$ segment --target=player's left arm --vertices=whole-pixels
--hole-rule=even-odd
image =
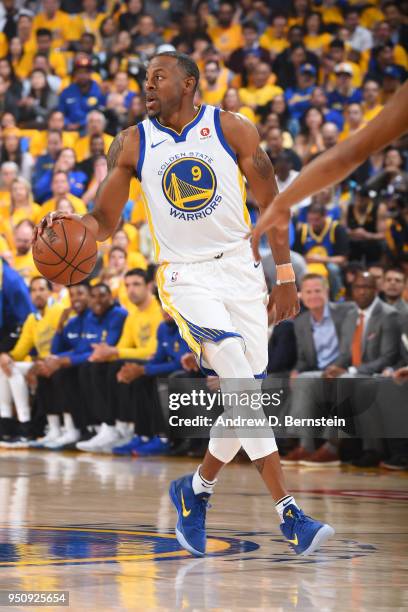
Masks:
[[[247,179],[252,192],[262,213],[266,210],[278,193],[273,166],[268,156],[260,145],[260,140],[258,132],[251,122],[241,115],[222,111],[221,116],[222,130],[228,143],[236,154],[239,167]],[[270,297],[269,309],[276,307],[275,321],[277,322],[295,316],[299,310],[299,305],[294,273],[290,258],[289,235],[290,211],[288,208],[286,224],[278,228],[272,227],[268,230],[267,235],[276,266],[283,266],[277,268],[277,279],[287,283],[274,287]]]

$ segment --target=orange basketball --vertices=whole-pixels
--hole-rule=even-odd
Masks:
[[[67,286],[75,284],[87,278],[94,268],[97,258],[97,245],[95,237],[80,221],[69,219],[56,219],[51,227],[46,227],[42,234],[38,236],[33,246],[33,258],[36,266],[41,275],[53,282]]]

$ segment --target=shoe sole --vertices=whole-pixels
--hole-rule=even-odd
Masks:
[[[281,464],[284,465],[288,466],[293,465],[299,465],[300,461],[301,460],[286,460],[283,458],[281,458],[280,461]]]
[[[329,524],[324,524],[315,535],[311,543],[308,548],[304,551],[300,553],[300,556],[308,556],[322,546],[330,537],[334,535],[335,531]]]
[[[177,524],[175,530],[177,540],[180,545],[181,546],[193,555],[197,557],[201,557],[205,556],[205,553],[199,551],[193,548],[186,540],[182,532],[178,529]],[[169,491],[170,496],[171,500],[175,507],[178,515],[179,515],[177,504],[177,496],[175,491],[175,487],[174,483],[171,483]]]
[[[298,462],[300,465],[312,467],[321,467],[319,466],[326,467],[337,467],[341,465],[341,464],[340,460],[331,461],[329,462],[315,462],[306,460],[302,460]]]

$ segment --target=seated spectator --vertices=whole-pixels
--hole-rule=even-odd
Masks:
[[[9,87],[5,78],[0,74],[0,115],[7,112],[12,113],[15,117],[18,113],[18,98],[12,92]]]
[[[59,0],[43,0],[42,7],[43,11],[39,12],[35,17],[33,23],[33,29],[35,32],[40,29],[45,28],[51,31],[53,37],[52,48],[62,49],[71,38],[71,22],[69,16],[64,12],[60,10],[60,4]]]
[[[268,357],[267,374],[282,377],[287,377],[294,366],[296,361],[296,340],[293,321],[283,321],[278,325],[273,327],[271,335],[268,344]]]
[[[245,72],[244,59],[247,54],[255,51],[258,55],[262,63],[270,63],[270,55],[267,49],[263,48],[260,44],[259,39],[259,29],[257,23],[252,21],[247,21],[242,24],[242,32],[244,44],[236,50],[232,52],[226,64],[229,69],[234,73],[242,75],[243,81],[246,84],[248,75]]]
[[[87,182],[87,177],[84,172],[77,168],[75,152],[72,148],[63,148],[58,154],[54,166],[54,172],[61,171],[67,173],[70,186],[70,193],[79,198],[84,193]]]
[[[76,158],[79,163],[91,156],[90,141],[91,137],[96,136],[102,136],[104,143],[104,152],[106,155],[113,140],[111,135],[104,133],[106,122],[104,115],[99,111],[94,110],[88,113],[86,120],[86,134],[77,140],[75,147]]]
[[[21,135],[20,130],[14,128],[10,128],[3,131],[3,142],[1,147],[0,162],[2,164],[8,161],[12,161],[17,164],[19,170],[19,174],[29,182],[31,178],[34,161],[30,153],[21,151]]]
[[[100,49],[107,55],[113,52],[113,48],[116,41],[118,30],[118,25],[116,20],[113,17],[109,16],[103,19],[99,28],[98,37]]]
[[[133,89],[131,89],[131,84],[127,72],[123,71],[119,71],[115,76],[113,84],[113,91],[123,96],[124,104],[127,110],[129,110],[132,100],[136,93],[137,92],[133,90],[137,88],[134,81],[133,84]]]
[[[303,163],[307,163],[314,156],[323,151],[324,147],[322,132],[322,127],[324,123],[324,116],[321,110],[313,107],[307,110],[301,119],[300,124],[300,131],[295,140],[295,151],[302,161]]]
[[[225,60],[227,61],[232,52],[242,47],[244,41],[243,40],[242,28],[240,24],[234,22],[234,17],[235,7],[233,3],[227,0],[221,0],[218,7],[218,11],[216,15],[217,19],[217,25],[209,28],[208,33],[214,45],[221,53]]]
[[[303,304],[307,309],[295,319],[294,324],[296,339],[297,359],[295,367],[290,376],[294,381],[290,407],[290,415],[294,417],[310,417],[316,415],[316,408],[323,408],[326,400],[325,389],[320,380],[324,375],[325,370],[338,359],[343,326],[345,319],[354,308],[350,303],[338,304],[329,302],[329,295],[327,282],[325,278],[317,274],[308,274],[302,279],[300,296]],[[282,461],[284,465],[291,465],[307,461],[309,465],[320,465],[335,466],[340,464],[336,445],[329,441],[330,435],[327,431],[323,431],[307,437],[301,437],[297,446],[284,457]],[[316,437],[323,438],[324,444],[315,451],[315,441]]]
[[[261,137],[269,132],[269,130],[273,128],[277,128],[281,131],[280,122],[280,118],[277,113],[272,111],[268,113],[263,123],[258,126],[258,130],[260,133]],[[291,134],[286,131],[282,133],[283,145],[285,149],[292,149],[293,145],[293,140]]]
[[[289,110],[287,106],[284,94],[283,93],[274,97],[270,105],[271,111],[277,114],[279,118],[279,126],[284,132],[287,131],[291,136],[295,136],[297,132],[298,128],[297,122],[291,119]]]
[[[19,338],[22,326],[33,309],[29,291],[23,280],[19,275],[4,259],[0,257],[1,283],[1,287],[2,299],[0,305],[0,313],[2,324],[0,327],[0,353],[9,352],[15,345]],[[1,419],[5,418],[2,411],[0,412],[0,437],[2,434]]]
[[[396,262],[400,260],[402,265],[406,259],[408,251],[408,201],[404,194],[395,193],[392,198],[388,206],[389,210],[392,214],[391,218],[387,219],[386,230],[385,234],[388,252],[391,261]]]
[[[241,114],[248,118],[252,123],[256,123],[255,115],[252,109],[248,106],[242,105],[239,95],[239,92],[234,88],[229,88],[225,93],[222,102],[221,107],[223,110]]]
[[[395,55],[395,45],[390,39],[372,49],[371,57],[368,68],[368,73],[367,78],[382,83],[384,78],[386,69],[396,64]],[[397,66],[404,76],[408,65],[406,55],[403,61],[404,61],[404,65]]]
[[[86,174],[87,178],[87,186],[89,187],[91,181],[94,176],[95,170],[95,161],[101,157],[105,157],[104,150],[105,152],[105,144],[103,136],[98,134],[95,134],[89,138],[89,149],[90,153],[89,157],[78,163],[77,167]]]
[[[16,75],[13,68],[11,61],[6,57],[0,57],[0,77],[2,77],[5,83],[6,89],[15,99],[19,100],[21,95],[22,89],[22,83]]]
[[[163,44],[164,41],[158,32],[154,17],[150,15],[144,14],[139,19],[137,34],[131,38],[132,46],[136,52],[143,53],[148,57],[153,56],[159,46]]]
[[[282,88],[270,83],[271,71],[269,64],[265,63],[259,63],[252,74],[251,85],[247,87],[240,88],[239,91],[240,98],[243,104],[250,106],[254,110],[255,114],[260,116],[261,118],[265,116],[269,109],[269,104],[276,95],[283,93]]]
[[[43,359],[36,362],[36,369],[38,380],[36,398],[40,406],[41,412],[46,414],[48,427],[47,434],[33,442],[29,446],[52,448],[59,448],[69,444],[75,444],[80,438],[80,434],[75,425],[69,404],[69,400],[72,394],[66,394],[65,375],[68,371],[63,369],[58,354],[74,351],[81,339],[91,312],[89,308],[90,296],[90,287],[86,282],[69,287],[70,306],[63,311],[60,317],[57,329],[52,341],[51,354]],[[60,416],[63,415],[63,427],[61,429]]]
[[[385,368],[394,366],[397,362],[399,357],[399,347],[400,329],[398,312],[392,307],[380,300],[377,294],[376,281],[367,271],[357,275],[353,284],[352,293],[353,299],[357,306],[356,310],[348,315],[344,322],[340,344],[340,354],[336,362],[326,369],[325,376],[331,379],[341,377],[352,378],[362,376],[369,376],[382,372]],[[379,449],[380,441],[375,440],[376,436],[370,434],[375,428],[375,423],[371,422],[371,415],[367,411],[360,412],[354,411],[356,421],[365,433],[363,440],[363,454],[352,463],[357,467],[370,467],[378,465],[380,458]],[[344,387],[339,387],[340,394],[344,393],[346,399],[352,396],[349,385]],[[350,387],[358,392],[358,386]],[[343,399],[339,394],[339,402]]]
[[[63,146],[62,132],[56,130],[48,130],[47,151],[43,154],[38,156],[35,165],[32,179],[33,191],[37,202],[42,203],[51,197],[51,190],[50,185],[54,168],[55,162]]]
[[[131,36],[137,35],[138,29],[139,18],[143,15],[143,2],[140,0],[127,0],[126,5],[126,12],[123,12],[119,17],[119,27],[120,31],[125,31],[129,32]]]
[[[385,194],[388,192],[399,191],[408,191],[408,173],[404,169],[404,159],[399,149],[395,147],[391,146],[385,152],[383,160],[383,170],[368,180],[366,185],[367,189],[371,189],[378,193]]]
[[[348,33],[348,42],[353,50],[360,52],[364,52],[366,49],[370,49],[373,45],[373,40],[371,32],[366,28],[360,25],[360,12],[357,7],[350,6],[346,10],[345,23]]]
[[[323,150],[326,150],[334,146],[338,143],[339,137],[339,131],[335,123],[331,122],[325,122],[322,127],[321,131],[323,143]]]
[[[112,237],[112,247],[117,247],[123,249],[127,254],[127,269],[132,269],[136,268],[146,270],[147,268],[147,262],[143,255],[138,251],[134,249],[129,236],[125,229],[123,228],[116,231]],[[104,257],[104,265],[109,267],[109,255],[107,252]]]
[[[15,429],[17,435],[13,437],[7,442],[2,442],[13,448],[27,447],[29,438],[31,434],[31,408],[29,400],[29,391],[26,377],[35,366],[32,361],[26,361],[32,350],[36,349],[38,356],[42,358],[48,355],[50,350],[52,337],[57,327],[62,308],[57,304],[48,307],[48,300],[51,294],[51,283],[42,277],[34,277],[30,283],[30,291],[31,299],[36,311],[28,316],[23,326],[20,336],[12,351],[0,353],[0,379],[1,417],[7,420],[8,424],[12,426],[13,403],[15,407],[18,423]],[[8,435],[12,433],[9,428]]]
[[[324,206],[327,216],[334,221],[340,221],[343,215],[343,211],[335,197],[335,193],[334,188],[328,187],[315,194],[311,199],[309,197],[309,203],[318,204]],[[296,223],[306,223],[309,210],[308,206],[300,206],[299,204],[291,209],[296,216]]]
[[[92,34],[95,38],[98,44],[98,51],[100,46],[99,35],[99,30],[103,22],[106,18],[106,14],[98,10],[98,4],[97,0],[83,0],[82,5],[84,11],[77,15],[76,22],[77,31],[74,39],[80,39],[85,34]]]
[[[344,118],[341,112],[337,111],[334,109],[329,108],[327,95],[323,87],[315,87],[311,95],[310,102],[311,106],[320,110],[323,114],[325,122],[330,122],[335,123],[338,129],[342,131],[344,124]]]
[[[42,209],[41,211],[43,216],[57,209],[57,205],[60,199],[65,198],[69,200],[72,204],[76,213],[79,214],[85,214],[87,210],[82,200],[70,193],[70,188],[69,177],[67,173],[61,170],[57,170],[53,175],[51,184],[52,198],[48,200],[42,205]]]
[[[104,100],[99,85],[91,79],[92,68],[90,60],[85,55],[76,57],[73,72],[73,83],[61,92],[60,96],[58,109],[64,114],[65,120],[65,128],[71,131],[85,129],[87,115],[90,111],[103,105]]]
[[[339,141],[344,140],[352,135],[359,130],[365,127],[366,123],[364,120],[362,108],[360,104],[356,103],[351,103],[347,108],[345,112],[345,117],[346,121],[344,125],[344,128],[339,137]]]
[[[277,56],[274,62],[273,67],[278,79],[278,83],[284,90],[298,87],[298,75],[300,67],[305,64],[309,64],[313,65],[316,71],[319,66],[319,59],[314,53],[307,51],[303,43],[303,36],[304,34],[302,26],[294,26],[289,29],[288,36],[289,46]]]
[[[320,57],[327,48],[332,39],[332,35],[327,32],[324,32],[322,17],[319,12],[311,12],[305,18],[304,25],[306,32],[304,38],[304,42],[306,49],[314,53],[319,57]]]
[[[362,76],[365,71],[361,69],[360,65],[354,61],[350,61],[350,46],[343,40],[336,38],[329,45],[329,55],[335,66],[342,64],[346,64],[352,71],[352,75],[351,86],[357,89],[361,87],[362,81]],[[331,71],[327,78],[322,84],[330,90],[336,82],[336,74]],[[336,36],[340,36],[338,32]]]
[[[78,304],[75,310],[79,311],[80,320],[76,319],[71,325],[74,329],[73,333],[80,333],[80,338],[70,338],[68,342],[60,342],[61,338],[55,341],[52,361],[48,360],[42,360],[38,368],[40,376],[46,376],[49,370],[50,376],[58,376],[58,385],[52,385],[60,391],[56,398],[55,405],[51,406],[47,403],[51,410],[50,414],[55,414],[56,406],[59,413],[70,413],[76,430],[83,433],[88,425],[99,422],[98,407],[94,405],[95,391],[90,382],[88,370],[86,366],[89,358],[99,343],[106,345],[115,345],[119,340],[127,314],[123,308],[114,302],[109,287],[103,284],[98,284],[90,289],[89,305],[91,312],[87,314]],[[63,331],[63,326],[59,326],[59,332]],[[54,441],[58,436],[56,429]],[[60,320],[58,317],[56,329]],[[76,433],[71,429],[71,435]]]
[[[367,267],[367,271],[375,278],[377,291],[380,298],[382,299],[384,298],[383,291],[384,278],[385,274],[384,266],[380,262],[375,262]],[[363,271],[365,270],[360,270]]]
[[[353,71],[352,66],[348,63],[344,62],[337,65],[335,69],[336,80],[334,89],[328,95],[328,100],[329,106],[333,109],[343,113],[346,107],[351,104],[357,103],[359,104],[362,100],[362,93],[360,88],[356,88],[352,85]]]
[[[401,69],[399,66],[395,65],[385,67],[382,86],[382,97],[381,102],[384,104],[393,96],[404,81],[406,76],[406,71]]]
[[[210,60],[205,63],[204,72],[200,82],[200,87],[201,97],[204,103],[216,106],[220,105],[229,86],[234,75],[225,67],[221,68],[218,62]]]
[[[405,284],[405,276],[402,270],[397,268],[390,268],[385,273],[383,287],[383,300],[398,311],[402,317],[408,316],[408,303],[403,299],[403,295]]]
[[[271,26],[267,28],[260,38],[259,43],[262,47],[271,52],[273,59],[279,54],[283,52],[290,44],[287,33],[287,17],[283,14],[276,14],[272,16]]]
[[[283,152],[287,153],[290,158],[294,171],[300,171],[302,164],[301,159],[294,150],[290,148],[288,149],[284,148],[284,142],[282,130],[279,128],[272,128],[267,131],[265,143],[266,151],[273,165],[275,165],[277,157]]]
[[[92,162],[92,174],[87,189],[82,198],[85,204],[90,211],[93,207],[98,188],[106,177],[108,172],[106,155],[101,154],[99,155],[94,155],[83,162],[78,167],[82,169],[85,163]],[[94,150],[101,145],[103,151],[103,142],[102,138],[98,136],[94,136],[91,140],[91,153],[92,151],[92,143],[94,143]],[[88,169],[89,165],[85,167]]]
[[[308,265],[308,271],[319,274],[325,277],[329,277],[331,299],[337,300],[341,295],[343,284],[341,270],[347,261],[348,249],[348,238],[345,228],[328,217],[324,206],[320,204],[313,204],[308,208],[307,223],[301,224],[296,231],[296,236],[293,249],[304,256]]]
[[[47,126],[47,130],[38,131],[31,136],[30,143],[30,153],[34,158],[47,153],[48,137],[49,132],[57,131],[61,134],[62,142],[62,146],[67,147],[73,147],[74,144],[78,137],[78,132],[72,132],[64,131],[64,116],[61,111],[55,110],[50,113],[48,117]]]
[[[96,42],[96,37],[94,33],[88,32],[83,32],[79,38],[78,47],[78,53],[85,54],[89,58],[92,68],[93,74],[99,74],[102,69],[102,65],[101,60],[99,54],[95,52]]]
[[[198,42],[205,41],[209,44],[211,44],[211,39],[200,26],[198,14],[187,12],[182,15],[178,34],[174,37],[170,41],[177,51],[187,53],[185,54],[193,54],[195,45]]]
[[[45,73],[41,70],[36,69],[30,74],[30,89],[25,97],[22,98],[19,103],[19,121],[22,127],[33,129],[43,129],[46,124],[46,120],[50,111],[55,109],[58,103],[58,96],[52,91],[47,82]]]
[[[67,66],[65,54],[54,48],[53,50],[53,38],[51,30],[44,28],[39,28],[36,32],[35,36],[36,42],[36,53],[39,53],[48,58],[48,61],[53,73],[61,79],[67,78]],[[33,71],[33,54],[30,55],[27,55],[27,64],[25,77]]]
[[[40,206],[33,201],[33,195],[31,191],[31,185],[23,177],[19,177],[14,179],[11,185],[10,196],[10,202],[9,217],[12,227],[16,227],[22,220],[28,220],[34,223],[38,222],[42,215]]]
[[[363,116],[365,122],[370,121],[376,117],[379,113],[382,110],[383,106],[380,102],[381,98],[381,93],[379,84],[373,80],[369,80],[364,83],[363,89],[363,100],[362,104]]]
[[[157,348],[158,336],[158,328],[163,318],[162,312],[157,299],[153,296],[146,272],[139,269],[133,269],[126,274],[125,281],[128,299],[133,305],[133,311],[126,319],[121,336],[115,347],[102,343],[98,344],[89,358],[88,373],[93,382],[99,388],[95,398],[94,419],[103,423],[99,434],[87,441],[77,444],[79,450],[94,452],[102,446],[107,450],[121,444],[120,432],[129,429],[122,427],[126,423],[135,423],[135,432],[154,440],[155,450],[168,450],[168,441],[154,438],[159,432],[163,437],[165,427],[160,407],[151,401],[146,407],[145,393],[139,387],[147,387],[151,393],[153,381],[142,380],[144,363],[152,358]],[[139,383],[129,388],[129,384],[137,379]],[[122,425],[115,428],[115,421]],[[113,358],[114,364],[109,363]],[[122,397],[127,399],[124,403]]]
[[[44,72],[46,76],[47,83],[51,91],[58,94],[61,88],[62,81],[60,77],[56,76],[53,72],[48,59],[47,55],[40,53],[36,53],[33,58],[32,70],[40,70]],[[23,84],[24,92],[27,92],[30,86],[30,82],[26,79]]]
[[[383,251],[383,241],[385,237],[387,211],[385,203],[378,204],[374,202],[370,196],[370,191],[363,187],[356,190],[354,201],[349,205],[346,215],[346,225],[350,241],[349,246],[349,257],[351,261],[363,261],[367,266],[381,259]]]
[[[145,118],[145,108],[143,99],[140,94],[135,94],[131,101],[128,113],[127,127],[137,124]]]
[[[310,106],[310,101],[312,93],[316,84],[316,68],[311,63],[304,63],[296,70],[296,86],[292,88],[288,88],[285,92],[285,97],[291,117],[299,121],[303,114],[307,111]]]
[[[14,180],[18,177],[19,171],[18,165],[12,161],[6,161],[1,163],[0,174],[0,210],[2,215],[8,216],[8,212],[10,207],[11,199],[11,186]]]
[[[13,267],[20,275],[23,278],[27,285],[29,285],[32,278],[38,274],[32,255],[32,243],[33,231],[35,226],[33,222],[27,219],[24,219],[17,224],[14,229],[14,243],[15,251],[13,257]]]

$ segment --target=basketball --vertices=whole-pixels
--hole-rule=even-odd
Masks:
[[[80,222],[74,219],[56,219],[51,227],[46,227],[42,234],[38,236],[33,246],[33,258],[36,266],[41,275],[53,282],[67,286],[76,284],[88,277],[95,265],[97,258],[97,246],[95,238],[89,230]]]

